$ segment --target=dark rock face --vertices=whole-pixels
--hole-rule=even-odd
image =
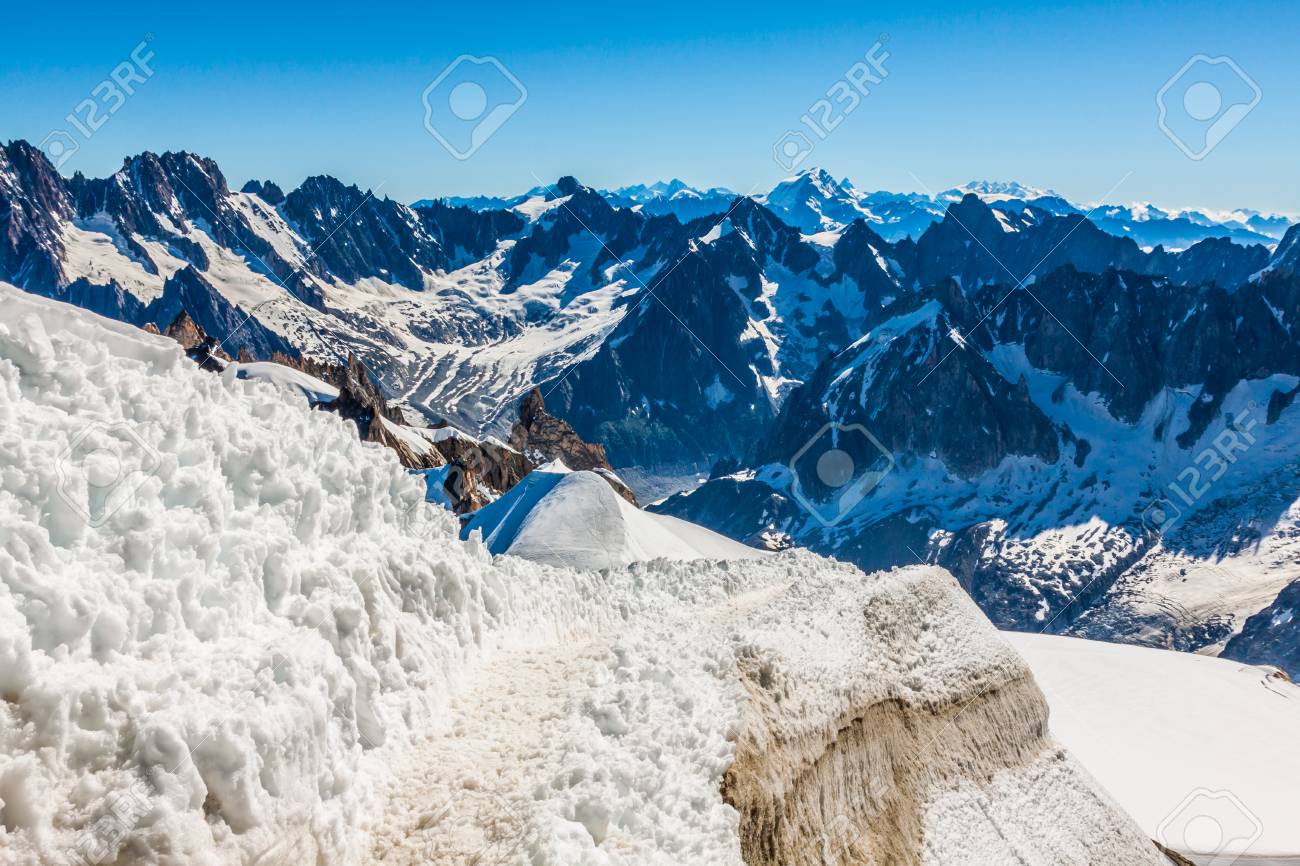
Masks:
[[[450,265],[456,266],[485,256],[493,250],[500,239],[520,232],[525,226],[524,220],[512,211],[494,210],[477,212],[466,207],[453,207],[436,201],[414,209],[423,227],[439,244],[446,254]]]
[[[592,359],[578,365],[552,392],[552,401],[584,438],[604,443],[615,466],[695,461],[711,463],[718,455],[741,453],[775,415],[755,371],[772,372],[771,363],[756,340],[742,339],[750,321],[740,296],[698,256],[687,256],[671,273],[654,284],[653,295],[639,299]]]
[[[1295,581],[1287,586],[1269,606],[1247,620],[1241,632],[1230,640],[1222,653],[1223,657],[1254,665],[1273,665],[1283,670],[1293,679],[1300,679],[1300,581]]]
[[[546,411],[541,389],[533,388],[520,404],[519,419],[513,427],[510,438],[511,447],[526,456],[533,465],[540,465],[558,458],[571,470],[595,470],[624,498],[634,505],[638,505],[635,494],[618,479],[608,461],[603,446],[584,442],[568,423]]]
[[[289,193],[281,207],[284,216],[310,244],[314,256],[309,266],[322,275],[329,274],[349,284],[365,277],[378,278],[418,290],[425,287],[419,267],[435,270],[446,268],[448,256],[411,209],[387,199],[376,199],[374,195],[326,176],[307,178],[301,186]]]
[[[1110,268],[1140,269],[1145,256],[1133,241],[1106,234],[1079,214],[1060,216],[1040,212],[1038,223],[1007,232],[993,210],[972,193],[949,207],[943,220],[926,231],[914,244],[900,243],[899,260],[915,284],[923,286],[947,277],[957,278],[966,292],[993,282],[1013,285],[1070,263],[1081,270],[1098,271]]]
[[[298,354],[284,338],[271,331],[246,312],[233,306],[191,265],[176,272],[164,285],[162,295],[142,310],[140,324],[151,322],[161,329],[168,327],[184,313],[208,335],[226,335],[220,344],[228,354],[237,355],[246,351],[254,357],[269,358],[273,353]]]
[[[14,141],[0,149],[0,278],[26,289],[43,292],[64,284],[61,265],[62,247],[59,231],[59,222],[72,216],[74,211],[65,183],[43,154],[24,141]]]
[[[755,464],[788,462],[829,423],[867,427],[892,453],[938,457],[956,473],[969,476],[991,468],[1012,454],[1036,457],[1049,464],[1059,459],[1058,437],[1047,417],[1031,402],[1024,380],[1010,384],[981,353],[967,349],[955,338],[975,325],[977,311],[952,282],[937,287],[932,297],[912,296],[880,313],[885,322],[879,329],[826,361],[806,384],[793,392],[755,454]],[[872,460],[872,455],[849,452],[857,460]],[[867,449],[872,443],[853,441],[856,448]],[[908,323],[915,318],[915,326],[891,325],[890,321]]]
[[[1271,258],[1268,249],[1261,245],[1242,246],[1226,238],[1211,238],[1199,242],[1179,253],[1168,253],[1159,247],[1153,250],[1144,272],[1170,277],[1171,282],[1181,285],[1194,285],[1210,282],[1229,289],[1245,284],[1251,277],[1269,264]]]
[[[899,295],[899,285],[897,277],[881,267],[879,261],[882,251],[888,252],[891,246],[862,220],[855,220],[843,233],[833,249],[834,272],[827,282],[833,284],[843,279],[854,282],[862,292],[866,308],[873,310],[884,306],[887,299],[891,299]]]
[[[1290,275],[1300,271],[1300,223],[1289,228],[1277,246],[1268,265],[1269,269],[1282,275]]]

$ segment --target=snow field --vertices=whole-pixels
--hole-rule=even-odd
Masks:
[[[1291,862],[1300,861],[1300,827],[1294,817],[1300,813],[1300,756],[1290,745],[1300,727],[1300,687],[1272,675],[1270,670],[1213,657],[1054,636],[1008,633],[1007,637],[1030,664],[1050,703],[1052,730],[1151,837],[1199,862],[1211,862],[1216,856],[1262,858]]]

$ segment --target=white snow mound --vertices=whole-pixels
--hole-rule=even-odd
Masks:
[[[619,496],[597,472],[589,471],[570,472],[562,462],[555,461],[535,470],[495,502],[473,514],[464,534],[478,530],[493,553],[507,553],[547,564],[583,569],[613,568],[658,558],[678,560],[759,558],[765,554],[705,528],[674,517],[643,511]]]

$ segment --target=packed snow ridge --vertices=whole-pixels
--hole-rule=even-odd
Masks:
[[[1047,707],[1024,664],[944,570],[916,568],[870,575],[802,552],[735,561],[664,561],[592,572],[544,566],[458,540],[456,519],[423,499],[424,484],[330,413],[310,412],[300,390],[197,370],[171,341],[0,286],[0,670],[0,860],[6,863],[229,864],[497,863],[574,864],[906,863],[1161,864],[1153,845],[1047,734]]]

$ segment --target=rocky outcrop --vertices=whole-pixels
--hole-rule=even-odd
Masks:
[[[466,514],[478,510],[515,486],[535,467],[521,452],[489,440],[477,440],[461,434],[442,439],[433,446],[451,468],[444,483],[444,488],[452,503],[452,510],[458,514]]]
[[[607,458],[603,446],[584,441],[567,422],[546,411],[543,394],[539,388],[533,388],[521,402],[518,421],[513,426],[510,438],[510,446],[525,456],[536,466],[558,459],[573,471],[592,470],[599,474],[625,499],[634,505],[638,505],[635,495],[628,486],[617,477]]]
[[[1035,456],[1051,464],[1059,457],[1058,437],[1051,422],[1030,399],[1024,380],[1009,383],[980,352],[963,351],[961,336],[976,324],[978,312],[950,280],[935,288],[932,301],[923,296],[902,300],[879,314],[883,320],[862,339],[824,363],[806,384],[791,394],[766,439],[757,448],[756,463],[788,463],[829,423],[871,430],[877,441],[845,435],[841,447],[860,466],[880,461],[877,443],[894,454],[936,456],[959,475],[971,475],[993,468],[1009,455]],[[809,481],[817,482],[817,473],[808,473]]]

